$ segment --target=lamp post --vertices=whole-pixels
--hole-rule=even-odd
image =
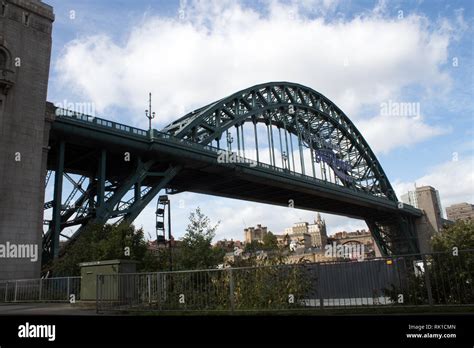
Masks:
[[[229,152],[232,152],[232,148],[231,145],[233,141],[233,138],[231,134],[229,133],[227,133],[227,137],[228,149]]]
[[[155,112],[152,112],[151,99],[152,95],[150,91],[149,96],[149,109],[144,111],[146,116],[149,120],[149,130],[150,140],[153,140],[153,135],[152,131],[151,120],[155,118]]]
[[[284,170],[287,170],[287,163],[286,165],[288,158],[288,157],[285,150],[284,152],[283,150],[282,154],[282,158],[284,163]]]

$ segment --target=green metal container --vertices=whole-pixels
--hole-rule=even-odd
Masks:
[[[82,280],[81,281],[81,300],[96,300],[97,290],[97,275],[117,275],[123,273],[135,273],[137,261],[129,260],[120,260],[115,260],[99,261],[80,263]],[[108,297],[112,299],[118,298],[120,293],[118,277],[108,277],[109,282],[108,286],[109,290]]]

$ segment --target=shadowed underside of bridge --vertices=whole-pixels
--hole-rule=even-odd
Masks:
[[[130,224],[162,188],[170,194],[187,191],[284,206],[343,215],[365,220],[383,253],[410,253],[418,251],[414,222],[422,213],[413,207],[399,205],[395,194],[381,166],[365,140],[345,114],[325,97],[311,89],[297,84],[278,82],[254,86],[187,114],[160,131],[149,132],[107,120],[59,109],[49,104],[48,112],[55,115],[50,134],[50,151],[48,157],[48,170],[54,171],[54,199],[45,203],[45,209],[52,209],[52,219],[45,222],[49,229],[44,233],[43,256],[46,260],[59,256],[59,236],[66,227],[79,226],[72,238],[77,237],[89,223],[105,223],[113,218],[116,223]],[[64,179],[71,182],[73,189],[64,201],[62,189]]]

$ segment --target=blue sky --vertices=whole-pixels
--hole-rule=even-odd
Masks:
[[[159,128],[195,108],[257,83],[274,80],[286,80],[304,84],[322,93],[337,104],[357,126],[375,152],[399,195],[416,185],[431,185],[438,189],[444,206],[463,201],[474,202],[474,181],[473,24],[473,1],[332,1],[328,0],[274,1],[118,1],[62,1],[45,1],[54,7],[56,17],[53,33],[53,47],[48,98],[52,102],[89,102],[98,116],[145,128],[147,121],[142,111],[147,107],[147,92],[152,91],[158,117],[154,127]],[[242,238],[243,226],[263,223],[276,233],[298,221],[312,220],[314,213],[186,193],[173,197],[183,206],[173,211],[176,237],[182,236],[189,212],[199,205],[214,221],[221,220],[218,238]],[[418,103],[421,115],[397,115],[381,116],[381,104],[390,102]],[[363,222],[325,214],[330,232],[365,227]],[[136,219],[136,224],[154,235],[154,202]]]

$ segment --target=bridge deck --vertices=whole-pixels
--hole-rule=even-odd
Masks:
[[[289,206],[289,200],[293,200],[295,208],[325,212],[363,219],[375,217],[384,220],[393,218],[394,213],[408,216],[417,217],[422,215],[421,211],[405,204],[400,210],[396,202],[301,174],[263,163],[217,163],[219,149],[172,137],[168,134],[154,130],[152,142],[147,131],[99,118],[80,114],[66,113],[56,117],[51,130],[51,150],[48,159],[48,168],[53,169],[56,164],[56,142],[60,139],[67,140],[65,169],[67,172],[86,175],[96,170],[96,158],[98,149],[107,149],[108,153],[106,173],[107,179],[114,180],[121,179],[133,165],[135,159],[139,156],[143,162],[152,159],[157,161],[152,171],[163,171],[170,165],[182,165],[184,169],[169,183],[168,187],[178,191],[187,191],[284,206]],[[128,151],[131,155],[131,162],[124,161],[124,153]],[[144,180],[145,185],[156,179],[150,175]]]

